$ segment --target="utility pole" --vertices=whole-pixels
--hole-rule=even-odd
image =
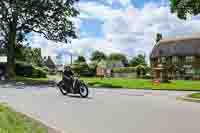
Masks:
[[[71,44],[70,57],[71,63],[71,67],[73,63],[73,51],[72,44]]]
[[[70,54],[71,58],[70,56],[71,60],[71,67],[73,63],[73,57],[72,53]]]

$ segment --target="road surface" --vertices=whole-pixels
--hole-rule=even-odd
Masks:
[[[175,100],[176,96],[186,94],[189,92],[159,91],[129,90],[95,89],[91,89],[92,92],[90,98],[86,99],[82,99],[77,96],[62,96],[56,88],[42,86],[38,87],[24,86],[18,87],[6,85],[0,85],[0,102],[6,102],[15,109],[30,115],[53,127],[55,127],[64,133],[199,133],[200,129],[199,122],[200,124],[200,104]]]

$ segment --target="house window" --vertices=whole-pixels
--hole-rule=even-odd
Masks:
[[[172,58],[172,63],[177,63],[178,62],[178,58],[179,57],[175,56],[173,57]]]
[[[193,71],[192,65],[184,65],[185,73],[188,74],[193,74],[194,70]]]
[[[161,57],[161,63],[166,63],[166,57]]]
[[[186,69],[185,73],[186,71],[186,74],[193,74],[194,72],[194,70],[192,69]]]
[[[192,63],[194,61],[194,57],[192,56],[186,56],[185,61],[186,59],[186,63]]]

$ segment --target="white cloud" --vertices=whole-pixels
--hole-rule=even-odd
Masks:
[[[154,44],[155,37],[156,33],[160,32],[161,33],[166,37],[172,37],[178,35],[185,35],[195,33],[200,31],[200,29],[199,20],[189,20],[185,21],[179,20],[176,16],[171,14],[170,11],[169,7],[157,6],[152,3],[150,4],[145,5],[143,9],[138,9],[132,6],[130,6],[125,10],[121,11],[119,16],[113,16],[106,20],[103,26],[103,30],[107,40],[112,40],[113,42],[113,47],[117,47],[119,48],[121,52],[126,53],[130,56],[137,54],[137,51],[141,51],[142,49],[148,56]]]
[[[92,37],[94,38],[87,37],[72,41],[73,53],[76,55],[84,55],[89,58],[90,53],[95,50],[99,50],[104,52],[108,54],[112,52],[121,52],[126,54],[130,57],[142,52],[143,50],[148,56],[154,45],[154,42],[156,33],[162,33],[166,37],[172,37],[176,35],[185,35],[195,33],[200,31],[200,21],[196,19],[192,19],[185,21],[179,20],[176,16],[171,14],[169,7],[165,6],[157,6],[155,3],[147,4],[141,10],[129,4],[126,9],[112,9],[111,7],[100,4],[96,2],[90,2],[86,3],[80,2],[79,7],[81,11],[80,19],[78,20],[77,25],[80,25],[82,18],[87,19],[99,19],[103,21],[102,28],[103,33],[105,37],[99,38]],[[70,49],[70,44],[66,45],[43,40],[36,36],[34,40],[34,44],[39,44],[40,47],[46,47],[45,53],[51,55],[55,55],[61,52],[64,53],[68,53]]]
[[[116,2],[120,3],[122,7],[123,6],[125,7],[131,4],[131,0],[107,0],[107,2],[111,5]]]
[[[116,16],[120,15],[121,12],[118,10],[113,10],[110,6],[106,6],[102,4],[100,4],[97,2],[80,2],[79,4],[80,16],[79,16],[80,18],[91,19],[96,19],[103,20],[110,19],[108,18],[118,15]]]

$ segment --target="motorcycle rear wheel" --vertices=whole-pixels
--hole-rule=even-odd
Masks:
[[[63,85],[59,86],[58,86],[61,93],[65,96],[69,93],[68,92],[64,87]]]

